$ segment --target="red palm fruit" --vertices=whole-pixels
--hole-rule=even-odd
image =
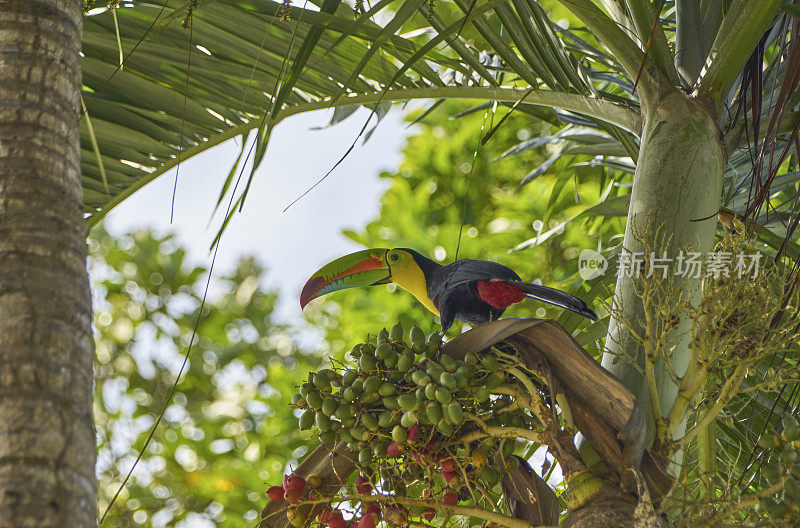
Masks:
[[[319,512],[316,518],[317,521],[323,524],[326,524],[329,516],[332,512],[333,510],[328,507],[323,509],[323,510]]]
[[[367,508],[365,514],[373,519],[376,524],[382,519],[381,512],[379,505],[373,504]]]
[[[272,486],[267,490],[267,494],[268,498],[272,501],[278,501],[283,500],[285,489],[281,486]]]
[[[417,424],[413,424],[407,431],[407,440],[405,440],[409,443],[413,443],[419,434],[421,430],[420,426]]]
[[[401,445],[395,442],[391,442],[387,447],[387,457],[392,458],[399,457],[402,453],[403,450]]]
[[[296,489],[301,491],[305,488],[306,484],[306,480],[302,476],[293,474],[285,478],[284,488],[288,490],[291,489]]]
[[[441,458],[441,455],[433,456],[437,452],[439,448],[438,441],[431,439],[426,445],[423,451],[426,455],[432,456],[433,458],[437,459]]]
[[[456,505],[458,501],[458,499],[457,494],[453,491],[448,491],[443,495],[442,499],[442,503],[449,505]]]
[[[391,525],[401,526],[406,524],[407,518],[407,512],[404,506],[398,505],[385,505],[383,513],[384,519]]]
[[[327,528],[346,528],[346,524],[343,517],[342,513],[338,510],[333,510],[329,515],[327,521]]]
[[[359,521],[357,527],[360,528],[375,528],[375,521],[371,515],[363,515]]]
[[[459,475],[457,472],[443,471],[442,474],[444,479],[449,486],[453,487],[457,487],[459,484]]]
[[[367,478],[362,475],[358,475],[356,482],[356,489],[358,493],[362,494],[366,494],[371,492],[372,488]]]
[[[434,518],[436,514],[436,510],[433,508],[429,508],[423,512],[421,516],[424,520],[428,521],[432,521]]]
[[[440,461],[440,466],[443,472],[455,472],[457,468],[454,458],[447,458]]]
[[[297,502],[301,499],[302,495],[302,490],[295,488],[289,488],[284,493],[284,499],[291,503]]]

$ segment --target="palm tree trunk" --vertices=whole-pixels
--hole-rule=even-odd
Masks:
[[[633,264],[625,268],[632,273],[618,275],[614,301],[614,310],[602,364],[636,394],[647,418],[649,439],[653,439],[655,421],[668,412],[676,397],[677,388],[656,347],[652,347],[660,327],[664,326],[671,355],[670,363],[678,376],[682,374],[688,364],[690,343],[688,305],[697,305],[701,294],[702,277],[687,276],[680,272],[680,254],[701,253],[704,261],[706,252],[712,251],[721,197],[723,171],[726,163],[713,104],[695,98],[676,89],[665,89],[657,98],[644,104],[644,126],[623,246],[633,262],[649,258],[651,251],[658,258],[667,257],[667,277],[656,267],[653,275],[666,289],[653,292],[649,313],[651,324],[648,331],[648,315],[641,297],[647,265],[635,271]],[[658,306],[669,307],[666,314],[652,311]],[[660,438],[657,446],[663,447],[671,438]],[[651,405],[651,394],[657,395],[658,405]],[[647,358],[649,352],[652,367],[648,373]],[[648,341],[650,349],[645,351],[642,340]]]
[[[0,0],[0,237],[0,526],[79,527],[96,526],[95,437],[92,422],[92,365],[91,300],[86,267],[86,228],[82,212],[78,121],[79,117],[81,0]]]

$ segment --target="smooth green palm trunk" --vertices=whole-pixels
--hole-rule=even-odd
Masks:
[[[666,326],[666,345],[661,352],[671,354],[670,362],[676,374],[681,376],[687,365],[690,345],[688,305],[675,301],[675,293],[680,291],[681,299],[696,306],[702,293],[702,277],[685,276],[679,268],[678,257],[693,251],[704,255],[712,250],[721,196],[725,158],[716,119],[707,105],[674,89],[646,105],[644,128],[624,240],[624,248],[631,255],[656,253],[657,258],[667,257],[667,277],[662,279],[663,271],[656,267],[652,276],[667,289],[655,292],[651,302],[651,329]],[[618,275],[614,300],[614,315],[609,327],[606,352],[601,363],[624,382],[637,396],[648,419],[648,440],[654,437],[654,416],[659,412],[652,407],[646,375],[645,346],[634,334],[653,344],[656,336],[647,333],[645,304],[641,297],[647,265],[638,270],[627,267],[632,273]],[[653,377],[658,394],[660,415],[666,415],[675,399],[677,388],[661,357],[654,359]],[[669,307],[666,312],[653,313],[653,306]],[[655,351],[648,347],[651,357]],[[625,357],[633,359],[634,366]]]

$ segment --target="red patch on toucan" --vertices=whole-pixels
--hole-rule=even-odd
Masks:
[[[516,286],[500,281],[478,281],[477,287],[479,298],[494,308],[499,309],[504,309],[523,300],[526,296],[522,289]]]

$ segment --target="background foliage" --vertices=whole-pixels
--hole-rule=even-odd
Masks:
[[[277,295],[259,288],[265,270],[253,259],[243,257],[234,273],[215,280],[215,291],[205,306],[184,375],[135,473],[105,520],[104,526],[253,526],[262,507],[265,483],[281,478],[285,465],[302,456],[308,448],[308,436],[298,431],[289,401],[299,380],[320,364],[321,357],[298,349],[285,327],[275,322],[272,314]],[[116,239],[99,229],[92,234],[92,273],[95,280],[96,384],[95,414],[99,452],[98,468],[100,512],[104,511],[135,458],[135,449],[141,449],[178,373],[199,312],[205,280],[205,269],[186,266],[183,252],[172,237],[156,237],[149,231],[138,231]]]

